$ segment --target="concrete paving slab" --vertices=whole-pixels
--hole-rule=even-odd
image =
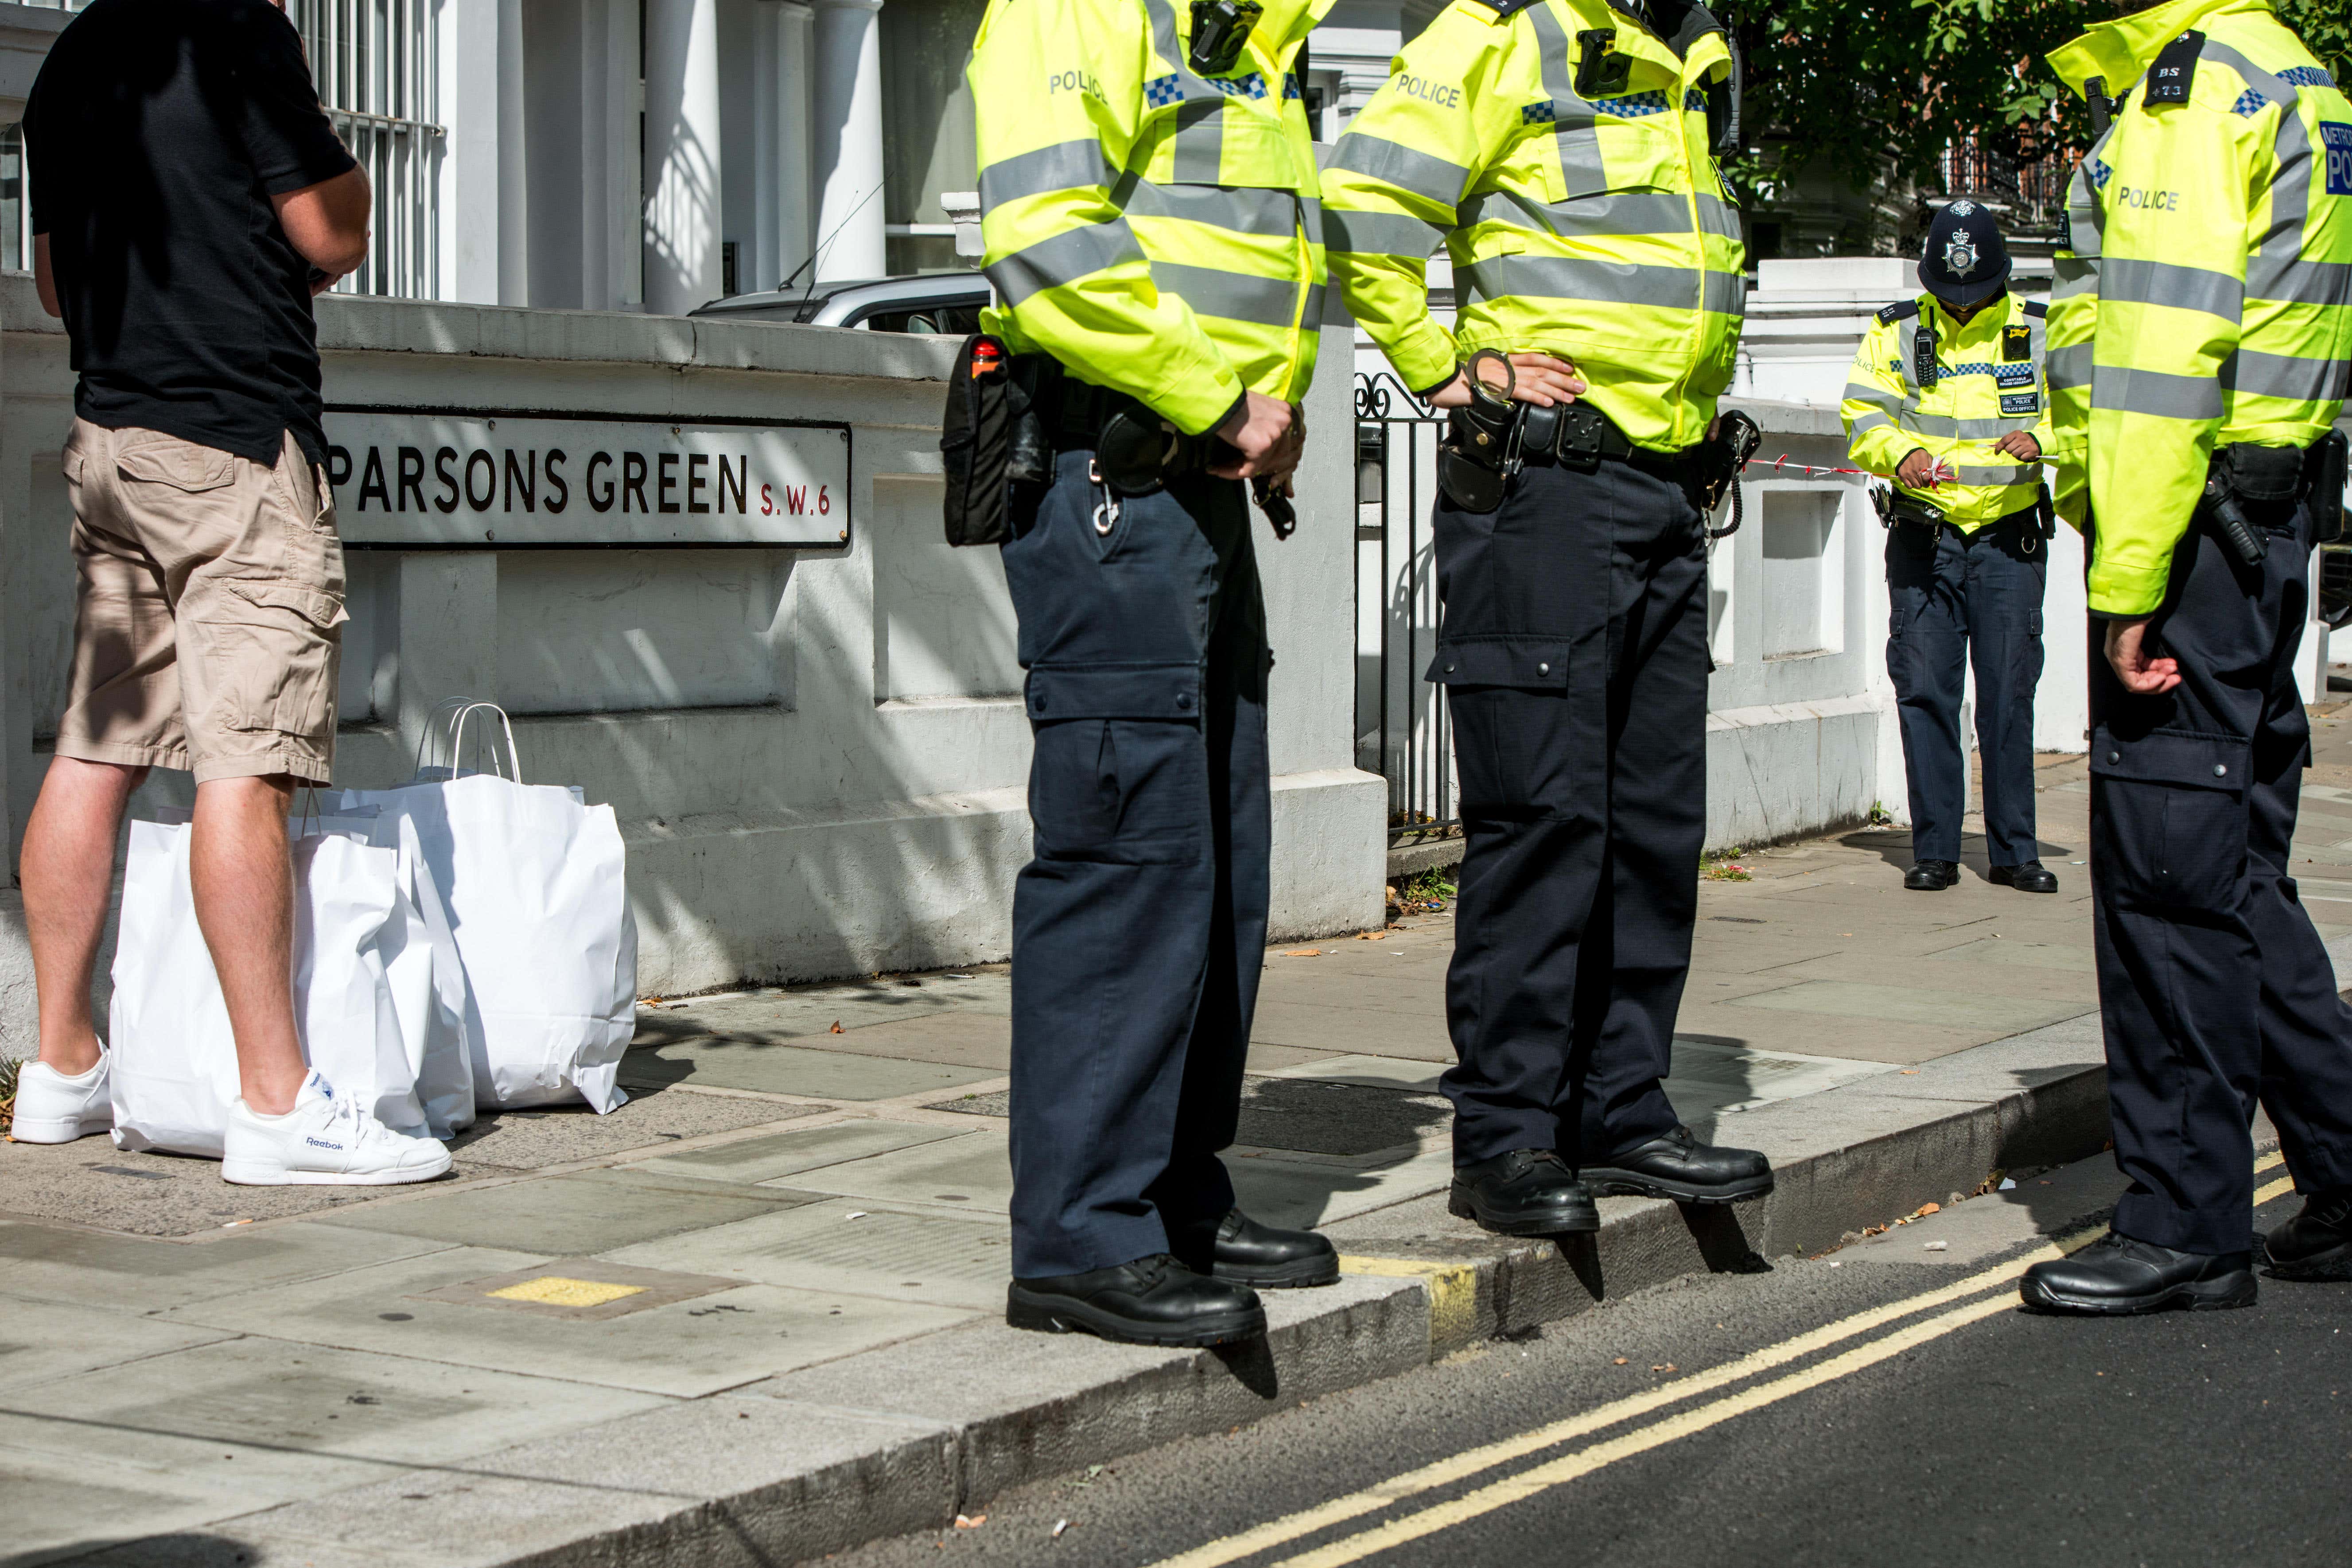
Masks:
[[[638,1044],[658,1043],[708,1035],[772,1040],[826,1035],[836,1022],[845,1030],[951,1010],[1010,1013],[1009,972],[1001,967],[965,973],[962,980],[936,975],[758,990],[743,994],[688,1000],[639,1009]]]
[[[1334,1155],[1361,1155],[1417,1142],[1451,1122],[1451,1106],[1440,1096],[1293,1075],[1279,1077],[1251,1075],[1244,1078],[1237,1143],[1259,1148]],[[927,1109],[999,1118],[1009,1116],[1010,1092],[1000,1091],[935,1103]]]
[[[0,1225],[0,1274],[10,1295],[133,1312],[162,1310],[257,1288],[276,1288],[379,1262],[439,1252],[446,1243],[299,1223],[227,1234],[203,1243],[173,1243],[21,1223]]]
[[[114,1150],[104,1136],[60,1145],[0,1143],[0,1213],[26,1218],[55,1220],[136,1235],[164,1237],[209,1236],[234,1223],[282,1219],[364,1204],[380,1194],[377,1189],[312,1185],[239,1187],[222,1181],[218,1161],[152,1152],[129,1153]],[[461,1171],[442,1183],[456,1185],[474,1173]]]
[[[1376,1163],[1286,1159],[1274,1152],[1234,1149],[1224,1158],[1241,1207],[1265,1223],[1285,1226],[1316,1227],[1444,1189],[1450,1184],[1453,1167],[1450,1141]]]
[[[656,1086],[689,1080],[695,1084],[820,1100],[862,1101],[898,1098],[1003,1076],[998,1069],[914,1061],[736,1038],[708,1037],[634,1049],[624,1058],[619,1079],[627,1086]]]
[[[226,1332],[92,1309],[85,1304],[68,1304],[0,1293],[0,1390],[13,1390],[100,1368],[115,1367],[227,1338]]]
[[[462,1166],[531,1169],[602,1158],[734,1130],[785,1121],[817,1113],[822,1108],[784,1105],[729,1095],[704,1094],[684,1088],[648,1088],[633,1091],[629,1101],[601,1117],[584,1105],[508,1110],[487,1114],[451,1142],[454,1158]]]
[[[1265,1072],[1269,1078],[1299,1078],[1423,1094],[1438,1093],[1444,1065],[1367,1053],[1318,1057],[1296,1065]]]
[[[548,1255],[592,1254],[683,1231],[722,1225],[806,1200],[793,1194],[759,1188],[656,1183],[625,1172],[593,1172],[456,1191],[353,1211],[338,1217],[341,1226],[457,1245]]]
[[[969,1008],[952,1008],[908,1018],[898,1018],[845,1029],[845,1033],[804,1040],[830,1051],[895,1058],[987,1069],[997,1076],[1009,1072],[1011,1047],[1010,1015]]]
[[[860,1120],[755,1137],[636,1162],[625,1168],[675,1177],[747,1184],[767,1182],[820,1167],[959,1135],[964,1129],[875,1120]]]
[[[720,1397],[667,1406],[499,1452],[441,1474],[377,1483],[236,1520],[218,1532],[236,1541],[245,1554],[140,1561],[136,1568],[231,1568],[235,1563],[354,1568],[376,1542],[394,1543],[397,1563],[426,1568],[585,1561],[572,1554],[583,1542],[599,1542],[633,1568],[744,1568],[819,1557],[873,1538],[950,1522],[959,1503],[951,1431],[932,1423],[776,1399]]]
[[[210,1522],[282,1500],[462,1461],[470,1455],[651,1407],[657,1398],[563,1381],[247,1339],[182,1351],[142,1363],[138,1378],[99,1371],[13,1392],[0,1420],[0,1451],[37,1456],[37,1465],[118,1494],[142,1532]],[[121,1515],[79,1515],[81,1498],[35,1480],[10,1501],[8,1531],[12,1552],[26,1542],[60,1546],[86,1537],[93,1524],[120,1529]]]
[[[1263,992],[1252,1028],[1254,1042],[1348,1054],[1376,1054],[1419,1059],[1450,1061],[1454,1055],[1441,1005],[1390,1016],[1370,1008],[1348,1008],[1319,1003],[1294,1001]]]
[[[878,1200],[837,1198],[791,1210],[614,1251],[612,1260],[655,1269],[690,1271],[824,1292],[845,1292],[990,1312],[1002,1311],[1011,1271],[1009,1226],[991,1215],[959,1215],[873,1206]]]
[[[468,1247],[358,1269],[325,1279],[203,1302],[174,1311],[173,1320],[279,1339],[692,1398],[768,1375],[950,1326],[971,1316],[960,1310],[754,1285],[668,1304],[608,1321],[567,1321],[427,1298],[433,1290],[534,1267],[549,1260],[516,1252]]]
[[[2080,1011],[2077,1005],[2000,994],[1927,991],[1903,986],[1842,981],[1804,981],[1789,986],[1740,998],[1732,1006],[1809,1013],[1921,1025],[1959,1026],[2004,1034],[2048,1024]]]
[[[992,1127],[960,1136],[803,1171],[786,1179],[796,1189],[907,1204],[927,1208],[950,1207],[958,1211],[1005,1215],[1009,1209],[1011,1177],[1006,1135]]]
[[[2112,1208],[2129,1184],[2109,1160],[2091,1159],[2022,1177],[2012,1189],[1988,1194],[1908,1225],[1895,1226],[1840,1249],[1835,1256],[1850,1263],[1952,1268],[1976,1265],[1991,1257],[2038,1238],[2067,1234]],[[1928,1243],[1942,1242],[1940,1249],[1929,1250]]]
[[[2087,943],[2013,941],[2003,938],[1986,938],[1969,941],[1932,954],[1937,960],[1974,962],[2054,970],[2083,974],[2095,974],[2095,954]]]

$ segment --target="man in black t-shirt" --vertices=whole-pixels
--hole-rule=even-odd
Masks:
[[[127,799],[153,765],[192,770],[197,783],[190,865],[194,903],[235,1034],[242,1094],[226,1111],[224,1176],[248,1184],[381,1184],[426,1179],[449,1166],[442,1144],[393,1134],[306,1069],[291,998],[292,880],[285,817],[295,785],[329,780],[344,575],[323,464],[320,379],[310,298],[367,258],[370,188],[320,106],[297,31],[270,0],[95,0],[56,38],[26,110],[37,277],[44,307],[65,320],[79,384],[62,464],[75,510],[77,641],[54,758],[27,827],[20,868],[40,1007],[40,1061],[24,1069],[12,1131],[18,1139],[62,1142],[110,1125],[108,1068],[90,1019],[90,980],[108,903],[114,846]]]

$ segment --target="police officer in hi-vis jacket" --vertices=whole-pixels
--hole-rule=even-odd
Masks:
[[[2344,484],[2343,439],[2332,434],[2352,373],[2352,103],[2264,0],[2174,0],[2095,27],[2051,57],[2053,68],[2106,124],[2075,174],[2052,303],[2048,374],[2061,439],[2080,443],[2087,486],[2063,498],[2087,522],[2092,633],[2092,879],[2116,1160],[2130,1183],[2104,1240],[2073,1258],[2035,1265],[2020,1287],[2029,1307],[2083,1314],[2237,1307],[2255,1302],[2252,1121],[2258,1101],[2273,1121],[2304,1209],[2260,1242],[2263,1259],[2278,1277],[2352,1279],[2352,1017],[2291,872],[2290,850],[2310,731],[2293,666],[2311,611],[2307,561],[2318,535],[2336,531]]]
[[[1443,1080],[1455,1110],[1453,1211],[1507,1235],[1596,1230],[1596,1191],[1727,1203],[1769,1192],[1773,1177],[1762,1154],[1698,1143],[1662,1090],[1689,958],[1705,816],[1706,518],[1699,501],[1733,469],[1712,458],[1717,396],[1729,383],[1743,305],[1741,227],[1714,173],[1710,123],[1727,116],[1730,57],[1722,28],[1704,7],[1678,0],[1454,0],[1397,56],[1391,77],[1338,142],[1322,178],[1332,281],[1409,386],[1453,413],[1433,529],[1444,614],[1430,679],[1444,687],[1454,729],[1465,840],[1447,1011],[1458,1060]],[[1451,257],[1460,310],[1449,330],[1429,310],[1424,263],[1441,242]]]
[[[1301,399],[1315,368],[1325,278],[1314,151],[1292,62],[1326,0],[992,0],[968,66],[976,109],[985,267],[1000,301],[983,319],[1035,395],[1051,483],[1002,545],[1035,744],[1029,787],[1035,856],[1019,876],[1013,914],[1011,1123],[1013,1273],[1007,1319],[1013,1326],[1164,1345],[1213,1345],[1264,1331],[1256,1288],[1321,1285],[1339,1278],[1335,1249],[1321,1236],[1261,1226],[1242,1213],[1218,1152],[1233,1142],[1267,921],[1270,802],[1265,700],[1270,654],[1244,479],[1280,480],[1299,460]]]

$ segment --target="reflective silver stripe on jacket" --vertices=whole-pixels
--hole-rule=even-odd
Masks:
[[[1443,238],[1444,230],[1407,215],[1357,212],[1325,209],[1321,236],[1328,252],[1427,258]]]
[[[2037,422],[2036,416],[2014,416],[1968,418],[1923,413],[1913,410],[1905,413],[1899,420],[1900,427],[1914,434],[1947,438],[1993,440],[2011,432],[2032,430]]]
[[[2352,264],[2299,259],[2280,268],[2258,294],[2249,283],[2248,296],[2267,302],[2324,305],[2352,305]]]
[[[1175,13],[1170,0],[1144,0],[1152,26],[1154,50],[1175,74],[1183,100],[1176,109],[1177,131],[1174,139],[1174,172],[1177,181],[1214,184],[1222,174],[1223,118],[1226,95],[1192,70],[1178,33]]]
[[[2087,387],[2091,384],[2094,343],[2086,341],[2049,351],[2044,361],[2045,384],[2051,391]]]
[[[1289,237],[1301,227],[1300,200],[1292,190],[1259,187],[1230,187],[1209,184],[1156,184],[1129,171],[1113,190],[1111,199],[1130,216],[1185,220],[1247,235]]]
[[[1064,190],[1109,185],[1113,176],[1098,142],[1084,138],[1045,146],[1000,160],[980,171],[979,191],[983,215],[1008,202]]]
[[[2036,484],[2040,480],[2039,464],[2005,468],[1952,466],[1957,483],[1967,486],[1989,488],[2011,488]]]
[[[2050,299],[2053,301],[2098,292],[2099,261],[2095,258],[2061,257],[2053,258],[2053,279]]]
[[[1863,402],[1889,414],[1896,414],[1910,405],[1908,401],[1876,386],[1850,381],[1845,384],[1843,400]]]
[[[1466,298],[1552,298],[1597,303],[1706,310],[1738,315],[1744,307],[1745,283],[1740,274],[1678,267],[1633,264],[1582,258],[1546,258],[1520,255],[1488,258],[1456,268],[1457,283]]]
[[[1340,137],[1327,168],[1353,172],[1425,198],[1453,212],[1471,174],[1469,169],[1392,141],[1351,130]]]
[[[2095,364],[2092,380],[2092,406],[2095,411],[2132,413],[2154,416],[2194,420],[2220,419],[2224,410],[2223,395],[2218,381],[2209,377],[2182,375]]]
[[[1456,226],[1465,230],[1483,222],[1501,222],[1565,239],[1694,233],[1693,198],[1675,192],[1603,192],[1559,203],[1544,203],[1520,194],[1497,192],[1480,195],[1460,204]],[[1696,232],[1741,237],[1737,215],[1721,198],[1696,192]]]
[[[1320,300],[1312,297],[1313,287],[1294,279],[1268,278],[1157,259],[1151,264],[1155,287],[1181,297],[1196,314],[1284,328],[1297,321],[1301,287],[1309,289],[1311,311],[1304,320],[1319,321]]]
[[[2098,293],[2102,303],[2135,302],[2196,310],[2234,322],[2241,319],[2245,286],[2238,277],[2210,269],[2142,258],[2104,258],[2098,276]]]
[[[1552,104],[1552,126],[1567,190],[1572,192],[1605,189],[1608,184],[1597,126],[1598,111],[1593,104],[1580,97],[1574,89],[1568,37],[1549,5],[1536,5],[1528,12],[1538,41],[1544,89]]]
[[[1072,282],[1115,265],[1147,258],[1123,216],[1070,229],[1000,258],[983,270],[1008,307],[1015,307],[1037,293]]]
[[[2343,400],[2352,389],[2352,360],[2305,358],[2240,350],[2234,351],[2221,364],[2218,379],[2222,389],[2241,394],[2312,402]]]

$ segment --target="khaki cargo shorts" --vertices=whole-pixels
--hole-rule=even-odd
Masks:
[[[289,434],[274,468],[150,429],[108,429],[77,418],[62,460],[75,516],[71,542],[78,574],[77,623],[68,694],[56,744],[56,754],[97,762],[192,770],[197,781],[280,774],[323,784],[331,770],[345,577],[331,490]]]

